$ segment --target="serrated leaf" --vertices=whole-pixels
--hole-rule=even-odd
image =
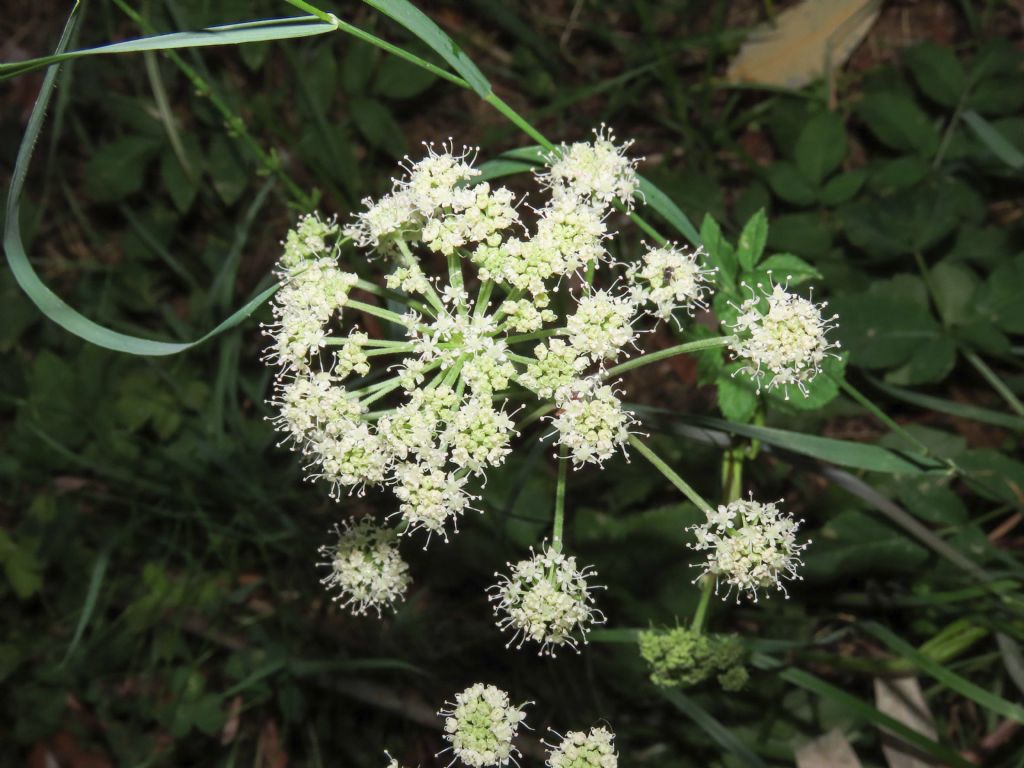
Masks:
[[[812,265],[795,254],[785,253],[780,253],[772,255],[761,261],[753,275],[753,282],[767,284],[770,278],[776,282],[783,282],[788,281],[790,285],[798,285],[809,280],[822,278],[821,273]]]
[[[738,272],[738,262],[733,248],[723,236],[719,225],[710,215],[706,215],[701,223],[700,238],[704,248],[708,255],[708,263],[717,269],[716,281],[721,286],[728,289],[735,289]]]
[[[938,45],[929,41],[910,48],[904,52],[904,58],[910,68],[918,87],[930,98],[938,104],[952,108],[956,107],[967,84],[967,76],[962,66],[950,48]]]
[[[923,342],[913,350],[906,364],[886,374],[885,379],[889,383],[906,386],[940,382],[951,372],[956,362],[957,349],[955,341],[947,336],[940,336]]]
[[[213,188],[224,203],[229,206],[237,202],[244,192],[249,182],[249,174],[234,153],[234,148],[229,140],[221,135],[216,135],[211,142],[208,153],[208,171]]]
[[[835,297],[831,306],[840,315],[837,332],[843,347],[851,353],[851,363],[869,368],[882,368],[900,365],[908,361],[921,346],[940,337],[941,328],[925,307],[899,294],[892,283],[879,283],[866,293]]]
[[[885,144],[896,150],[920,154],[930,158],[938,148],[939,140],[938,131],[923,110],[911,99],[904,94],[889,91],[869,93],[857,104],[856,111],[876,137]]]
[[[773,192],[784,201],[800,206],[807,206],[813,204],[817,198],[817,191],[812,183],[802,175],[795,164],[782,160],[774,163],[766,170],[765,177]]]
[[[831,226],[817,213],[795,213],[777,216],[773,219],[768,238],[768,246],[775,250],[795,253],[815,257],[823,255],[832,247],[833,233]]]
[[[850,200],[860,191],[867,177],[867,173],[863,168],[838,174],[828,181],[823,188],[820,197],[821,204],[827,206],[835,206]]]
[[[1004,262],[994,269],[979,292],[976,311],[1003,330],[1010,333],[1024,334],[1024,303],[1021,296],[1021,286],[1024,286],[1024,253],[1011,260]]]
[[[406,144],[403,132],[386,106],[375,99],[362,98],[351,101],[351,116],[359,132],[370,145],[382,150],[396,158],[400,158],[406,153]]]
[[[91,154],[85,166],[84,189],[90,198],[98,202],[111,202],[119,200],[141,189],[144,181],[147,164],[159,147],[159,143],[150,137],[136,136],[125,136],[104,145]]]
[[[756,386],[749,377],[739,372],[745,363],[731,363],[721,372],[716,382],[717,394],[717,403],[722,414],[728,421],[743,423],[749,422],[755,413],[757,402]]]
[[[800,132],[795,148],[795,163],[801,174],[813,185],[817,186],[830,174],[840,166],[846,152],[846,133],[844,124],[841,118],[833,112],[824,111],[817,115],[808,122]]]
[[[744,226],[737,243],[737,258],[741,269],[745,271],[751,271],[762,256],[767,238],[768,226],[765,211],[760,209]]]

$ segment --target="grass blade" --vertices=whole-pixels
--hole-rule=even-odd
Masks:
[[[53,55],[17,62],[0,63],[0,80],[6,79],[76,58],[99,55],[112,55],[186,48],[217,46],[300,38],[335,32],[337,27],[309,16],[253,21],[207,28],[199,31],[178,32],[149,36],[80,50],[66,51],[62,47]]]
[[[388,16],[403,26],[433,50],[459,74],[480,97],[486,99],[492,92],[492,87],[487,79],[475,64],[442,29],[421,11],[406,0],[364,0],[367,4]]]
[[[61,662],[61,667],[72,657],[78,646],[90,621],[99,597],[100,591],[111,556],[111,548],[107,547],[99,555],[93,568],[88,587],[84,604],[73,636],[64,657]]]
[[[701,240],[698,231],[678,206],[659,188],[644,177],[640,177],[639,193],[649,206],[659,214],[689,242],[694,247],[700,246]]]
[[[968,762],[953,750],[929,739],[856,697],[805,671],[794,667],[782,668],[778,661],[762,654],[754,654],[752,658],[753,665],[761,669],[775,671],[781,679],[824,698],[830,699],[847,711],[855,714],[879,728],[890,732],[907,743],[939,759],[944,764],[958,768],[971,768],[972,764]]]
[[[1024,418],[999,412],[973,405],[951,401],[890,385],[869,375],[869,379],[876,388],[892,397],[928,410],[933,410],[957,417],[981,422],[1019,431],[1024,431]]]
[[[691,698],[676,690],[661,689],[662,695],[703,730],[728,753],[740,759],[745,765],[757,768],[766,768],[766,764],[725,726]]]
[[[926,469],[937,469],[943,466],[923,456],[914,456],[913,461],[881,446],[822,437],[773,428],[735,423],[711,417],[688,416],[683,419],[699,426],[705,426],[749,437],[800,454],[812,457],[836,465],[890,474],[919,474]]]
[[[40,133],[59,70],[59,65],[54,65],[47,73],[31,114],[17,156],[6,203],[3,243],[7,262],[20,287],[45,316],[73,334],[98,346],[130,354],[158,356],[177,354],[193,347],[242,322],[277,291],[276,284],[261,292],[208,333],[193,342],[175,342],[158,341],[124,334],[100,325],[82,315],[66,303],[45,285],[32,266],[24,247],[20,224],[21,199],[33,150]],[[75,25],[75,11],[72,10],[57,48],[58,55],[64,51]]]
[[[1019,170],[1024,169],[1024,155],[992,125],[974,110],[967,110],[961,116],[982,143],[997,157],[1013,170]]]
[[[902,657],[909,660],[922,671],[957,693],[996,713],[1024,725],[1024,708],[982,688],[949,670],[937,662],[921,653],[911,645],[880,624],[868,621],[859,625],[868,633],[882,642]]]

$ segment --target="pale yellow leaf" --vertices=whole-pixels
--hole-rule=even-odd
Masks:
[[[861,764],[857,756],[846,738],[839,729],[833,729],[827,733],[805,744],[796,750],[795,756],[797,768],[861,768]]]
[[[932,714],[925,699],[917,678],[912,676],[897,678],[876,678],[874,682],[876,707],[881,712],[888,715],[913,730],[933,740],[938,738]],[[932,761],[929,757],[910,746],[892,734],[883,731],[883,751],[890,768],[931,768],[939,764]]]
[[[761,27],[748,38],[726,73],[727,82],[769,85],[790,88],[799,88],[842,66],[867,33],[880,12],[881,0],[805,0],[777,15],[772,23]]]

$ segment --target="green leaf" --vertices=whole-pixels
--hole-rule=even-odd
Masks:
[[[802,176],[815,186],[820,185],[823,180],[840,166],[846,153],[846,133],[844,124],[841,118],[833,112],[826,111],[818,114],[809,121],[800,132],[795,148],[795,163]]]
[[[800,171],[794,164],[787,161],[783,160],[773,163],[767,170],[765,176],[770,187],[777,196],[785,201],[798,206],[809,206],[817,200],[817,191],[812,183],[802,175]]]
[[[978,289],[979,281],[976,274],[967,266],[947,258],[933,265],[929,272],[933,298],[941,316],[948,324],[964,324],[974,317],[975,294]]]
[[[349,47],[342,61],[340,71],[342,85],[347,95],[354,98],[365,96],[372,76],[375,59],[374,50],[370,45],[366,45],[357,42]],[[389,56],[385,61],[392,60]]]
[[[772,255],[761,261],[753,275],[753,283],[768,284],[769,279],[779,282],[787,281],[791,285],[798,285],[813,279],[819,279],[823,276],[816,268],[800,257],[789,253],[781,253]]]
[[[719,285],[724,287],[728,290],[736,288],[738,273],[738,261],[733,247],[723,236],[719,224],[709,215],[705,215],[701,227],[699,239],[708,255],[708,263],[717,269],[716,279]]]
[[[882,575],[914,572],[930,557],[927,550],[895,529],[858,510],[844,510],[830,520],[816,533],[813,547],[809,547],[804,554],[805,565],[802,576],[815,581],[849,578],[866,575]]]
[[[362,98],[351,101],[351,115],[357,128],[367,142],[396,158],[400,158],[405,154],[407,147],[402,130],[387,107],[378,100],[366,98]]]
[[[701,242],[701,238],[696,229],[680,208],[661,190],[644,177],[640,175],[638,192],[648,205],[658,213],[681,235],[692,245],[696,248]]]
[[[332,46],[322,45],[314,49],[311,56],[302,62],[301,76],[310,98],[316,106],[324,111],[328,110],[336,95],[337,85],[337,64]],[[372,50],[366,45],[353,46],[353,50],[358,48]]]
[[[845,376],[845,366],[850,353],[843,351],[838,358],[828,356],[823,363],[821,372],[806,384],[806,395],[795,390],[772,390],[767,397],[776,407],[788,410],[811,411],[822,408],[837,397],[839,392],[839,383]]]
[[[762,256],[767,238],[768,226],[765,212],[762,208],[745,224],[737,243],[736,255],[741,269],[749,272],[758,263]]]
[[[821,192],[820,199],[821,204],[827,206],[834,206],[846,202],[855,196],[863,186],[868,174],[864,169],[855,169],[835,176],[826,183]]]
[[[892,160],[884,161],[873,164],[870,177],[870,187],[875,191],[883,192],[908,188],[917,184],[927,176],[930,171],[930,164],[916,155],[907,155]]]
[[[909,511],[922,520],[932,524],[954,526],[966,523],[969,517],[965,504],[948,486],[949,478],[928,476],[921,476],[912,478],[900,478],[895,483],[896,492],[900,500]]]
[[[873,377],[868,377],[873,385],[890,396],[930,411],[935,411],[957,417],[977,421],[1024,432],[1024,418],[991,410],[970,404],[952,401],[889,385]]]
[[[716,380],[718,406],[724,417],[728,420],[734,422],[749,422],[753,416],[757,405],[756,387],[747,376],[737,375],[738,370],[745,366],[743,362],[731,363],[725,368]]]
[[[927,96],[940,105],[952,108],[957,106],[967,84],[967,76],[961,64],[949,47],[941,46],[929,41],[910,48],[904,52],[904,58],[910,69],[918,86]]]
[[[212,186],[217,194],[226,205],[230,206],[237,202],[244,192],[251,176],[235,154],[234,146],[225,136],[218,134],[213,139],[209,148],[208,170]]]
[[[111,202],[120,200],[137,191],[142,187],[148,162],[159,148],[159,144],[149,137],[137,136],[125,136],[100,147],[89,158],[85,166],[84,190],[96,202]]]
[[[985,317],[1001,329],[1009,333],[1024,334],[1024,302],[1021,297],[1021,286],[1024,286],[1024,254],[1020,254],[1013,259],[1003,262],[993,270],[984,284],[979,290],[976,308],[977,313]]]
[[[967,110],[961,116],[981,142],[998,158],[1013,170],[1021,170],[1024,166],[1024,154],[1005,137],[999,130],[973,110]]]
[[[462,51],[446,33],[416,7],[406,0],[363,0],[369,5],[389,16],[407,29],[432,49],[458,73],[481,98],[486,99],[492,95],[491,85],[471,59]]]
[[[945,379],[955,366],[957,351],[957,346],[953,339],[947,336],[942,336],[922,342],[917,348],[912,350],[909,360],[902,366],[885,375],[886,381],[899,385],[915,385],[939,382]]]
[[[176,209],[185,214],[191,207],[198,193],[202,170],[204,163],[198,142],[193,134],[186,134],[181,137],[186,154],[186,159],[190,166],[190,172],[185,169],[176,153],[167,147],[161,155],[160,169],[161,179]]]
[[[901,151],[918,153],[926,157],[933,156],[939,145],[939,133],[928,117],[913,100],[903,94],[895,92],[875,92],[866,94],[856,107],[857,113],[865,122],[878,139],[891,148]]]
[[[925,306],[910,300],[901,290],[901,281],[877,283],[863,294],[839,296],[833,299],[831,306],[839,314],[838,333],[844,348],[851,352],[851,363],[868,368],[882,368],[900,365],[908,361],[922,345],[939,338],[942,334],[941,328]]]
[[[0,560],[3,564],[6,577],[17,598],[24,600],[38,592],[42,584],[42,564],[37,557],[34,550],[23,543],[19,544],[0,528]]]
[[[773,250],[791,252],[812,257],[823,256],[832,247],[833,229],[818,212],[786,214],[774,217],[769,231],[768,244]]]
[[[398,58],[388,57],[383,60],[374,82],[373,89],[376,94],[382,97],[392,99],[405,99],[419,96],[432,85],[437,82],[437,77],[428,71],[410,64]]]
[[[935,467],[935,462],[922,456],[914,458],[917,463],[912,462],[896,453],[875,445],[832,439],[774,428],[735,423],[709,417],[692,415],[681,419],[686,422],[756,439],[789,451],[825,462],[848,467],[891,474],[920,474],[923,466]]]

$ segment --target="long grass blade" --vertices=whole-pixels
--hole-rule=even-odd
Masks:
[[[663,689],[661,692],[663,696],[704,731],[727,752],[740,760],[745,765],[754,768],[767,768],[761,758],[735,736],[726,726],[716,719],[695,701],[677,690]]]

